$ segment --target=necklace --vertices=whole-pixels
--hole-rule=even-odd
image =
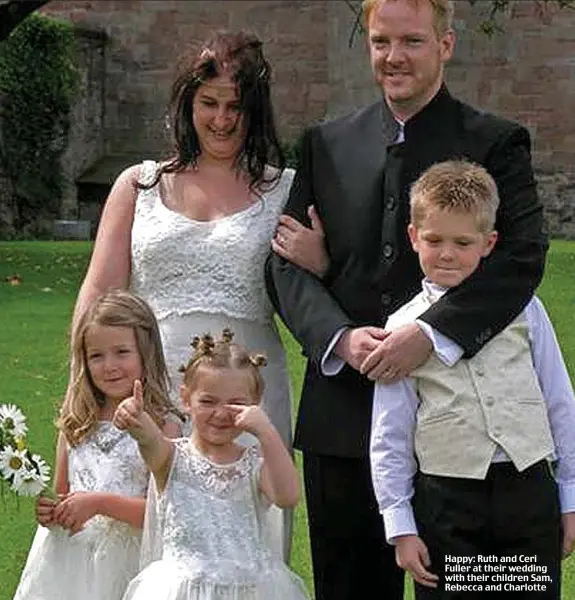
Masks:
[[[125,432],[114,427],[109,422],[109,426],[95,432],[93,440],[95,444],[104,454],[108,454],[118,443],[124,436]]]

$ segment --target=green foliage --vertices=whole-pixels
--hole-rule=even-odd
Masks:
[[[302,140],[302,134],[294,139],[287,142],[282,143],[282,150],[284,154],[286,161],[286,166],[292,168],[297,169],[299,162]]]
[[[60,159],[67,145],[70,124],[69,115],[79,84],[79,72],[75,63],[75,41],[71,25],[39,14],[33,14],[23,21],[0,46],[0,128],[1,134],[0,159],[6,175],[12,184],[16,229],[22,231],[42,219],[50,219],[57,215],[63,190],[64,180]]]
[[[490,0],[487,7],[488,8],[486,17],[480,23],[480,30],[489,37],[491,37],[496,34],[501,34],[505,32],[505,28],[501,24],[498,17],[510,10],[515,0]],[[575,8],[575,4],[574,0],[532,0],[533,3],[535,16],[544,23],[551,11],[557,9]],[[471,5],[477,4],[478,0],[468,0]]]
[[[500,15],[505,14],[517,0],[467,0],[470,5],[480,4],[486,10],[486,15],[479,25],[480,31],[489,37],[506,32],[499,20]],[[545,21],[549,13],[556,8],[561,9],[575,9],[575,0],[530,0],[535,8],[535,14],[541,21]],[[349,47],[352,47],[357,32],[364,33],[364,28],[362,22],[362,0],[343,0],[355,16],[348,42]]]

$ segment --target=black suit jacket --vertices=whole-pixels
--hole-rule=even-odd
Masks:
[[[496,224],[500,236],[494,251],[466,281],[442,297],[421,318],[463,347],[467,356],[472,356],[522,310],[542,277],[547,242],[542,230],[542,206],[538,201],[531,163],[529,134],[526,129],[512,122],[479,111],[451,97],[444,85],[431,102],[405,124],[405,143],[396,144],[398,125],[383,101],[348,116],[310,128],[304,136],[300,166],[294,180],[286,212],[307,224],[306,208],[313,203],[324,225],[332,267],[323,281],[272,253],[266,264],[267,290],[277,310],[309,358],[296,428],[295,446],[318,454],[359,457],[368,453],[373,384],[347,365],[336,377],[321,376],[319,363],[335,333],[343,327],[384,324],[387,316],[417,293],[423,276],[406,234],[409,217],[409,187],[427,167],[442,160],[464,158],[483,165],[497,181],[501,201]]]

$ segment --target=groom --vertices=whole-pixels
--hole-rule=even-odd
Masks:
[[[386,544],[382,522],[372,488],[368,456],[373,380],[392,381],[404,376],[427,358],[443,335],[461,346],[460,356],[440,358],[456,362],[461,355],[471,357],[514,318],[530,298],[542,275],[547,244],[542,231],[542,207],[537,198],[530,157],[530,138],[524,127],[474,109],[452,97],[443,82],[444,67],[453,53],[452,6],[448,0],[365,0],[364,11],[372,69],[384,99],[351,115],[310,128],[304,136],[300,167],[293,184],[286,212],[308,226],[307,207],[314,204],[324,229],[329,259],[329,269],[318,278],[286,261],[285,236],[278,233],[274,241],[276,250],[265,265],[268,290],[275,307],[309,358],[297,422],[294,447],[302,449],[316,600],[349,600],[357,598],[358,590],[373,589],[373,597],[389,600],[403,599],[403,574],[395,564],[393,548]],[[496,226],[500,236],[494,252],[466,282],[444,295],[417,322],[387,335],[383,330],[387,316],[412,297],[420,287],[422,274],[407,237],[409,186],[432,163],[462,157],[485,166],[498,183],[501,203]]]

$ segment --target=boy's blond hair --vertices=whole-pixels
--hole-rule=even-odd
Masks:
[[[428,2],[431,6],[434,16],[434,27],[438,37],[442,37],[448,31],[452,29],[452,25],[454,9],[452,0],[407,0],[417,5],[419,2]],[[368,29],[370,15],[376,6],[382,2],[396,2],[401,0],[363,0],[362,7],[362,12],[364,27]]]
[[[479,232],[487,233],[493,230],[495,223],[497,210],[499,205],[499,197],[495,181],[485,168],[477,164],[464,160],[452,160],[435,164],[426,170],[413,184],[410,191],[410,200],[411,222],[415,227],[419,227],[431,209],[437,209],[471,214],[475,216]]]

